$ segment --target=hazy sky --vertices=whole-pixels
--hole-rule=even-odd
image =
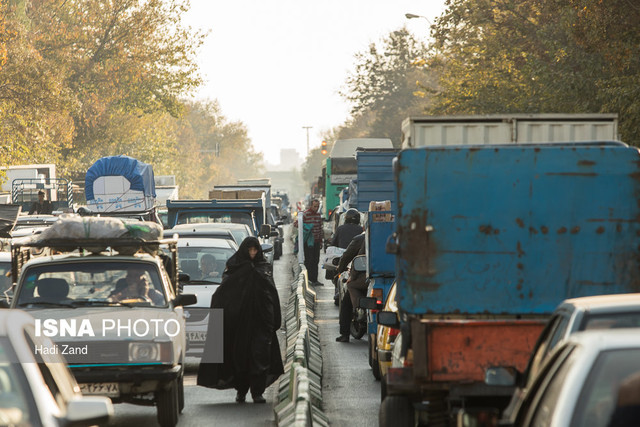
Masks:
[[[405,19],[405,13],[421,14],[432,21],[444,11],[444,0],[225,0],[191,0],[191,8],[184,22],[194,28],[210,31],[204,46],[200,50],[198,60],[205,82],[196,95],[198,99],[217,99],[225,116],[234,121],[243,121],[255,148],[265,154],[265,159],[271,163],[279,163],[280,148],[295,148],[304,159],[307,140],[303,126],[313,126],[308,135],[310,148],[319,147],[321,140],[320,133],[343,123],[348,116],[349,106],[338,94],[350,71],[354,69],[354,55],[405,24],[409,31],[426,41],[429,33],[429,23],[424,19]]]

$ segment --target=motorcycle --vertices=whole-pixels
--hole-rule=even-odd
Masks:
[[[366,255],[359,255],[354,258],[348,270],[340,274],[337,280],[339,287],[339,305],[341,306],[343,299],[349,292],[347,285],[350,275],[350,269],[353,269],[358,272],[366,272]],[[355,339],[360,339],[367,333],[367,314],[366,309],[359,307],[353,307],[352,315],[352,319],[350,323],[350,334]]]
[[[341,248],[333,246],[329,246],[323,258],[322,268],[325,270],[325,279],[332,281],[336,290],[334,297],[334,301],[336,306],[340,305],[338,299],[339,298],[337,282],[337,274],[336,274],[340,259],[345,250]]]

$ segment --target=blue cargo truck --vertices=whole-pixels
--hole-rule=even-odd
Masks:
[[[397,303],[400,315],[378,312],[378,322],[390,325],[395,321],[401,332],[394,346],[394,362],[386,377],[386,396],[380,408],[380,425],[413,425],[417,422],[443,426],[452,423],[458,408],[491,407],[504,409],[514,388],[507,386],[489,386],[483,380],[489,367],[513,367],[522,372],[539,333],[554,308],[565,298],[640,291],[640,247],[637,240],[640,233],[640,156],[638,150],[616,141],[615,142],[435,147],[402,150],[396,165],[397,198],[396,240],[390,242],[388,250],[396,252]]]
[[[367,296],[372,299],[371,306],[377,308],[368,310],[367,315],[367,333],[369,341],[369,362],[375,378],[380,380],[380,373],[378,361],[378,352],[376,335],[378,326],[377,319],[378,307],[382,306],[388,295],[395,278],[395,255],[386,253],[385,246],[387,241],[395,229],[394,217],[391,211],[369,211],[367,215],[367,227],[365,235],[367,262],[367,276],[369,283]]]
[[[357,188],[355,206],[361,212],[368,211],[370,202],[388,200],[391,202],[392,210],[395,208],[396,200],[392,166],[393,159],[397,156],[399,150],[393,149],[368,149],[356,151],[357,173]]]

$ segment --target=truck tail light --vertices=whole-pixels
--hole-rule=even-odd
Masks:
[[[408,349],[407,354],[404,360],[404,367],[412,367],[413,365],[413,351],[412,349]]]

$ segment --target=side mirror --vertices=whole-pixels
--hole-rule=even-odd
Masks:
[[[493,386],[514,386],[517,384],[520,374],[515,367],[508,366],[510,367],[490,367],[486,369],[485,374],[485,384]]]
[[[182,272],[179,272],[178,277],[178,282],[183,283],[188,283],[190,280],[190,275],[186,273]]]
[[[396,233],[393,233],[393,234],[389,236],[386,242],[385,249],[386,253],[391,254],[397,254],[398,252],[398,244],[397,237]]]
[[[261,224],[259,235],[260,233],[260,237],[269,237],[271,233],[271,225],[267,224],[263,224],[262,226]]]
[[[112,403],[109,398],[100,396],[88,396],[75,399],[68,402],[65,420],[65,425],[69,426],[73,426],[105,424],[110,420],[114,412]]]
[[[263,253],[267,253],[273,251],[273,245],[269,243],[262,243],[261,246]]]
[[[378,302],[377,298],[371,297],[360,297],[359,300],[359,307],[364,309],[371,310],[379,310],[382,308],[382,304],[378,304]]]
[[[353,260],[352,265],[354,270],[358,272],[362,272],[366,271],[366,265],[367,261],[366,259],[366,255],[357,255]]]
[[[380,311],[377,315],[377,324],[397,329],[401,328],[400,327],[400,323],[398,318],[397,313],[389,311]]]
[[[197,296],[193,294],[179,294],[173,301],[173,305],[176,307],[181,306],[185,306],[192,305],[197,303]]]

